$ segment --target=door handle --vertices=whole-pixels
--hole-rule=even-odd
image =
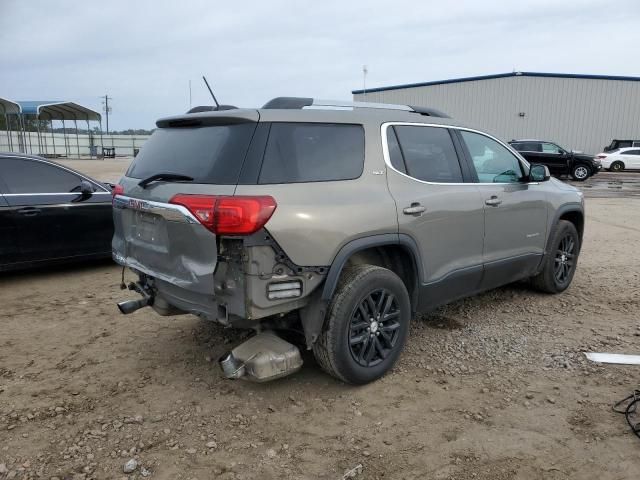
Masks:
[[[21,209],[20,210],[19,208],[18,213],[24,216],[35,216],[41,213],[41,209],[34,207],[26,207]]]
[[[427,210],[426,209],[425,207],[416,202],[413,202],[410,207],[406,207],[403,209],[403,213],[407,215],[420,215]]]
[[[489,199],[485,200],[485,204],[489,206],[493,206],[495,207],[499,206],[502,202],[498,197],[494,195]]]

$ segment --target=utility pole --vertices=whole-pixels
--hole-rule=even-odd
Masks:
[[[363,65],[362,69],[363,73],[363,95],[365,102],[366,100],[366,77],[368,72],[368,68],[367,65]]]
[[[106,95],[105,96],[100,98],[104,98],[103,105],[103,110],[106,114],[106,130],[107,136],[109,133],[109,114],[111,111],[111,107],[109,107],[109,100],[113,100],[111,99],[113,98]]]

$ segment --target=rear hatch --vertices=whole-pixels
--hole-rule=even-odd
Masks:
[[[119,263],[192,292],[210,295],[213,291],[213,275],[217,261],[216,235],[206,226],[207,218],[176,202],[176,195],[230,196],[234,194],[259,118],[256,110],[234,110],[224,112],[193,114],[157,121],[158,128],[145,144],[116,188],[113,209],[115,231],[112,243],[113,257]]]

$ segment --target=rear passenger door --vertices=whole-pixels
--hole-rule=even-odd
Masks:
[[[481,193],[484,210],[484,246],[483,251],[484,273],[482,284],[483,289],[493,288],[533,274],[540,262],[545,246],[547,219],[547,206],[546,197],[542,185],[528,182],[526,178],[528,174],[517,156],[496,140],[478,132],[459,130],[458,134],[465,147],[465,152],[476,177],[476,181]]]
[[[0,272],[3,266],[9,264],[17,255],[17,245],[15,235],[15,226],[11,220],[8,204],[2,194],[7,192],[0,178]],[[4,159],[0,156],[0,168]]]
[[[482,254],[484,231],[484,216],[482,200],[477,186],[464,182],[470,179],[470,173],[466,164],[459,159],[461,152],[460,145],[448,128],[418,124],[393,123],[383,125],[384,154],[387,165],[387,180],[390,191],[396,203],[399,233],[411,237],[419,248],[423,272],[423,284],[420,294],[419,309],[424,310],[473,293],[478,290],[482,274]]]
[[[633,150],[629,150],[625,152],[621,155],[624,159],[625,168],[636,169],[640,169],[640,149],[635,149]]]

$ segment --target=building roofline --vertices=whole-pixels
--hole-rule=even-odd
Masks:
[[[585,74],[555,73],[533,72],[511,72],[505,73],[468,77],[457,78],[426,82],[404,84],[364,89],[352,90],[352,94],[359,94],[393,90],[437,85],[475,81],[519,76],[532,77],[563,78],[589,79],[602,80],[633,81],[640,81],[640,77],[603,75]]]

